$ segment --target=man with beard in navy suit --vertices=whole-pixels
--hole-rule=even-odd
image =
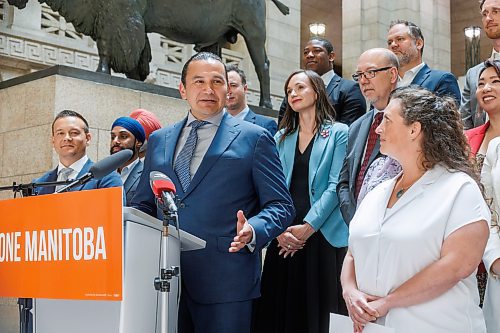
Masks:
[[[413,85],[417,85],[427,89],[441,96],[449,96],[455,99],[458,107],[460,105],[461,95],[457,80],[453,74],[444,71],[432,69],[423,61],[424,38],[419,27],[413,23],[405,20],[396,20],[391,22],[387,38],[388,49],[395,53],[399,61],[399,78],[398,87]]]

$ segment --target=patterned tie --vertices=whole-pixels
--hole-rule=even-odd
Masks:
[[[210,123],[206,121],[195,120],[189,125],[191,129],[187,139],[182,149],[178,155],[175,161],[174,166],[174,170],[181,183],[184,193],[190,185],[191,179],[190,165],[195,150],[198,138],[197,132],[198,128]]]
[[[69,175],[74,171],[72,168],[63,168],[59,171],[57,181],[65,181],[69,179]],[[67,185],[58,185],[57,187],[56,185],[55,191],[57,191],[66,186]]]
[[[375,132],[375,130],[380,124],[382,120],[383,116],[383,112],[379,112],[375,114],[374,120],[369,130],[369,132],[366,147],[366,152],[357,177],[355,187],[355,198],[357,198],[359,194],[364,178],[366,170],[367,170],[369,161],[374,149],[378,136]]]

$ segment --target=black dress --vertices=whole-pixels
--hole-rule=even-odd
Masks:
[[[307,241],[303,249],[284,259],[279,253],[278,243],[276,239],[272,241],[266,253],[262,279],[261,291],[262,297],[255,301],[253,321],[253,333],[279,332],[288,333],[325,333],[329,331],[329,312],[348,314],[341,293],[339,277],[346,248],[333,248],[320,232],[315,232]],[[304,219],[310,208],[308,177],[309,169],[309,161],[314,141],[313,138],[304,152],[300,153],[297,140],[294,163],[290,187],[290,191],[296,210],[296,217],[293,224],[302,224]]]

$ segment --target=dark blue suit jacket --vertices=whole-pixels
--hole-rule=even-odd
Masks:
[[[139,160],[132,170],[131,170],[129,175],[126,180],[123,186],[126,198],[126,206],[130,206],[137,187],[142,173],[144,164],[143,162]]]
[[[245,116],[244,120],[247,121],[264,128],[268,130],[271,134],[273,136],[276,134],[277,130],[277,124],[274,120],[264,116],[256,114],[250,109],[246,116]]]
[[[115,171],[110,174],[106,176],[101,180],[93,179],[82,185],[76,187],[71,190],[72,191],[88,190],[101,188],[118,187],[122,186],[122,182],[119,174]],[[57,181],[57,168],[56,168],[41,176],[41,177],[34,180],[35,183]],[[35,190],[38,195],[51,194],[55,192],[55,187],[40,187]],[[93,162],[89,159],[83,167],[77,177],[78,178],[89,172],[90,167],[93,165]]]
[[[261,269],[260,250],[271,240],[279,235],[291,222],[295,214],[273,138],[267,130],[225,114],[213,140],[190,184],[189,188],[184,193],[173,168],[174,155],[178,139],[185,124],[186,119],[171,126],[154,132],[149,139],[143,174],[132,202],[133,206],[151,215],[161,217],[161,213],[157,210],[149,182],[150,171],[159,171],[171,178],[177,190],[179,211],[178,215],[180,227],[184,230],[207,241],[205,249],[181,253],[181,267],[183,284],[192,299],[199,303],[209,304],[241,301],[253,299],[260,295],[260,281]],[[242,209],[255,231],[256,241],[256,249],[252,254],[246,247],[237,253],[229,253],[228,250],[236,232],[237,211]]]
[[[461,94],[459,86],[457,80],[453,74],[444,71],[431,69],[426,63],[422,68],[417,74],[413,80],[411,84],[417,85],[427,89],[435,93],[440,96],[449,96],[454,98],[459,108],[461,99]]]

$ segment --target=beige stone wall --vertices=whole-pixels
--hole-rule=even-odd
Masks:
[[[109,155],[109,128],[116,117],[127,115],[137,107],[145,108],[157,114],[164,125],[170,124],[183,118],[187,111],[187,105],[183,100],[84,80],[58,75],[54,75],[0,90],[0,151],[2,157],[0,163],[0,184],[9,186],[13,181],[25,183],[42,174],[56,165],[57,157],[51,146],[51,124],[55,115],[63,109],[70,109],[81,113],[89,122],[92,139],[88,152],[89,157],[94,160],[99,160]],[[2,192],[0,198],[12,197],[11,193]]]
[[[0,298],[0,332],[5,333],[19,333],[19,317],[18,312],[17,299],[11,298]]]
[[[411,21],[420,26],[425,39],[424,60],[430,67],[449,71],[451,67],[450,11],[450,0],[422,0],[418,1],[408,0],[393,1],[389,0],[343,0],[342,5],[343,37],[343,72],[344,76],[352,74],[355,70],[358,57],[365,50],[376,47],[386,47],[387,32],[391,21],[397,19],[403,19]]]

